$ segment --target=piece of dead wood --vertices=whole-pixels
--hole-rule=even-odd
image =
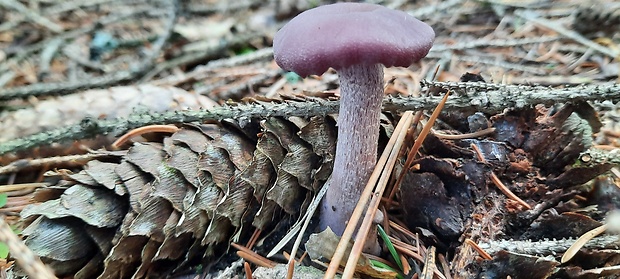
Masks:
[[[338,101],[307,97],[304,101],[262,102],[258,102],[227,105],[209,110],[159,113],[140,113],[131,115],[127,118],[110,120],[88,120],[79,124],[7,142],[0,144],[0,154],[22,150],[46,144],[64,142],[70,140],[89,138],[97,135],[113,133],[122,133],[129,130],[147,125],[184,123],[193,122],[203,122],[211,120],[237,119],[242,123],[251,119],[264,118],[272,116],[298,116],[305,117],[332,114],[337,112],[339,106]],[[468,83],[424,82],[426,92],[439,88],[454,91],[458,98],[450,98],[446,103],[444,110],[473,110],[490,113],[499,112],[505,109],[518,109],[539,104],[549,105],[563,102],[604,100],[615,101],[620,100],[620,84],[594,85],[587,85],[565,88],[551,89],[546,87],[526,86],[513,86],[485,83]],[[383,102],[383,109],[389,111],[423,110],[432,109],[440,102],[441,97],[388,96]]]

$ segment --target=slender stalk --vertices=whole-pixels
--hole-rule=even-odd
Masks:
[[[346,227],[349,218],[358,201],[364,186],[373,170],[376,162],[379,131],[379,119],[381,111],[381,101],[383,97],[383,67],[380,63],[372,65],[355,65],[338,70],[340,81],[340,109],[338,117],[338,139],[336,149],[336,154],[330,187],[327,192],[322,204],[321,215],[321,228],[330,227],[336,234],[341,235]]]

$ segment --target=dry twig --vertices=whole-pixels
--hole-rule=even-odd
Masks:
[[[311,98],[303,102],[290,101],[281,103],[258,103],[224,106],[208,110],[175,112],[134,114],[125,119],[99,120],[86,120],[79,124],[6,142],[0,144],[0,154],[18,151],[50,143],[60,143],[70,140],[82,139],[104,134],[121,133],[136,128],[148,125],[161,124],[172,124],[194,122],[204,122],[210,120],[236,119],[242,122],[252,119],[262,119],[275,116],[289,117],[294,116],[306,117],[318,115],[326,115],[336,113],[339,106],[337,101]],[[539,104],[549,105],[563,102],[608,100],[614,102],[620,101],[620,84],[602,85],[588,85],[566,88],[553,89],[545,87],[527,86],[511,86],[483,83],[471,83],[423,82],[428,87],[435,87],[449,89],[456,93],[460,97],[449,99],[445,105],[444,110],[473,110],[490,113],[499,112],[507,108],[519,109]],[[423,110],[435,108],[440,101],[440,97],[391,96],[384,99],[383,106],[384,110],[396,112],[410,110]]]

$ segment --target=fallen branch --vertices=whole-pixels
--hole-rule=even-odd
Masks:
[[[506,240],[496,240],[485,243],[479,243],[480,247],[490,254],[494,254],[502,250],[517,253],[531,255],[553,255],[565,252],[576,241],[572,238],[560,239],[532,241],[528,240],[516,240],[512,239]],[[584,248],[591,249],[617,249],[619,238],[617,235],[605,235],[596,237],[586,243]]]
[[[130,130],[147,125],[187,123],[191,122],[220,121],[226,119],[235,119],[241,123],[256,119],[262,119],[275,116],[286,117],[292,116],[305,117],[338,113],[339,101],[316,98],[308,98],[304,101],[264,102],[226,105],[208,110],[192,111],[180,111],[160,113],[138,113],[122,119],[102,120],[86,119],[79,124],[29,136],[0,144],[0,154],[4,154],[48,144],[88,138],[104,134],[120,134]],[[423,92],[427,93],[438,88],[448,89],[456,93],[445,104],[444,110],[466,110],[495,113],[508,109],[520,109],[539,104],[552,105],[550,104],[580,101],[620,101],[620,84],[598,85],[587,85],[557,89],[545,87],[502,85],[483,83],[467,83],[423,82]],[[438,96],[425,96],[421,97],[405,96],[389,96],[384,99],[383,107],[384,111],[399,112],[410,110],[426,110],[435,108],[442,99]]]

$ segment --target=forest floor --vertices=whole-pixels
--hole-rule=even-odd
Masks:
[[[177,278],[284,277],[291,242],[274,257],[265,257],[307,209],[332,166],[339,77],[334,70],[304,79],[280,69],[273,59],[272,41],[276,32],[296,14],[331,1],[113,0],[67,1],[32,1],[0,0],[0,192],[4,224],[0,224],[0,253],[3,258],[2,277],[18,278],[17,265],[32,278],[46,278],[32,252],[64,278],[171,276]],[[437,37],[427,57],[407,68],[385,69],[386,93],[380,143],[382,151],[393,147],[387,140],[403,131],[402,147],[379,210],[384,214],[385,239],[380,240],[383,253],[364,256],[356,274],[370,278],[620,278],[620,251],[617,233],[620,220],[607,217],[620,207],[620,171],[614,167],[619,163],[620,113],[620,4],[613,1],[541,1],[485,0],[409,1],[389,0],[372,2],[409,13],[433,27]],[[295,271],[299,278],[320,278],[331,256],[308,260],[303,251],[336,249],[334,245],[307,244],[296,255],[304,265],[315,269]],[[193,169],[182,163],[188,155],[199,162],[210,149],[192,145],[200,141],[226,153],[223,165]],[[86,215],[93,200],[81,201],[73,210],[68,204],[78,185],[96,197],[106,187],[97,209],[110,208],[108,213]],[[187,203],[187,198],[206,191],[191,180],[205,182],[198,173],[207,173],[221,202],[212,204]],[[169,222],[189,222],[192,209],[202,212],[186,231],[170,233]],[[131,169],[142,184],[134,189],[120,171]],[[396,128],[410,109],[417,117],[401,130]],[[447,93],[451,94],[438,118],[430,115]],[[165,182],[187,184],[178,198]],[[296,148],[306,149],[307,163],[286,161],[302,153]],[[63,232],[72,245],[51,244]],[[225,185],[243,177],[252,187]],[[269,170],[258,168],[259,157],[270,161]],[[87,226],[87,241],[73,234]],[[568,248],[583,235],[584,247]],[[296,184],[281,186],[278,182],[292,177]],[[416,137],[425,144],[411,153]],[[263,192],[273,191],[292,198],[279,198]],[[150,229],[137,228],[139,221],[149,223]],[[270,175],[248,174],[248,170],[266,172]],[[165,200],[135,198],[153,195]],[[269,190],[258,190],[262,180]],[[431,130],[421,128],[427,123],[434,124]],[[119,209],[118,218],[107,214]],[[150,209],[161,213],[146,216]],[[404,180],[395,185],[400,172]]]

